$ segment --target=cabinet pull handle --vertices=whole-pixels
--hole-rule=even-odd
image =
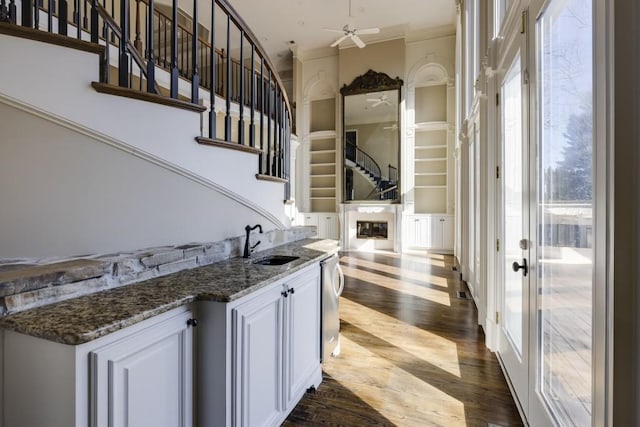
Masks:
[[[289,294],[293,294],[295,293],[295,289],[293,288],[292,288],[288,290]]]
[[[288,293],[287,290],[285,290],[281,292],[281,295],[285,297],[285,298],[288,297]]]
[[[194,318],[189,318],[191,319],[188,319],[186,323],[187,323],[188,326],[197,327],[198,325],[198,320]]]

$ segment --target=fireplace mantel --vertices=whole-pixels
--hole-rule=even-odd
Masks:
[[[354,203],[340,204],[341,241],[341,245],[344,250],[351,251],[359,251],[390,250],[396,252],[400,252],[401,244],[401,219],[402,205],[396,204]],[[387,238],[374,237],[370,238],[360,237],[357,236],[357,221],[376,222],[387,222]]]

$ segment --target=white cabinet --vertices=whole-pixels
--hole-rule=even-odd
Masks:
[[[313,379],[320,368],[320,297],[319,269],[316,265],[314,269],[270,288],[259,296],[233,309],[233,335],[235,343],[235,401],[232,405],[235,409],[235,426],[271,426],[280,424],[297,403],[310,385],[317,385]]]
[[[154,325],[153,329],[135,334],[90,352],[90,377],[93,426],[153,426],[161,427],[192,426],[192,334],[188,324],[191,314],[186,312]]]
[[[285,399],[286,407],[292,409],[310,385],[309,380],[320,365],[320,343],[321,339],[320,284],[319,268],[304,275],[285,285],[290,288],[289,297],[285,299],[285,327],[284,332],[286,337],[285,344],[285,355],[287,359],[284,364],[285,368]]]
[[[68,426],[189,426],[193,425],[192,408],[192,329],[187,323],[192,315],[186,305],[85,344],[75,346],[65,345],[5,330],[4,379],[4,407],[5,427]]]
[[[318,221],[318,237],[323,238],[338,240],[339,236],[338,215],[334,213],[318,213],[319,218]]]
[[[302,217],[302,225],[308,225],[317,227],[317,238],[323,238],[337,240],[339,239],[339,225],[338,214],[327,212],[325,213],[306,213],[300,214]]]
[[[320,359],[320,266],[316,263],[234,302],[224,303],[203,301],[199,306],[198,377],[199,413],[198,418],[201,426],[276,426],[281,424],[309,387],[319,385],[322,378]]]
[[[431,215],[430,218],[431,242],[429,247],[436,249],[453,250],[454,240],[454,218],[450,215]]]
[[[266,426],[275,425],[283,411],[283,374],[282,369],[284,300],[282,287],[276,287],[233,310],[233,317],[235,345],[233,353],[236,359],[234,404],[235,410],[235,425],[244,426]]]
[[[430,215],[410,215],[406,217],[405,226],[407,230],[405,236],[407,244],[406,248],[416,248],[447,252],[452,251],[454,242],[454,220],[453,215],[428,214]]]

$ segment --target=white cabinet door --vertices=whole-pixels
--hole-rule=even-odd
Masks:
[[[287,338],[286,346],[287,350],[285,363],[287,380],[286,381],[286,398],[287,407],[294,405],[310,385],[308,381],[312,374],[320,365],[320,269],[300,275],[293,281],[287,283],[288,293],[286,315],[285,334]]]
[[[329,213],[327,214],[322,213],[317,214],[319,218],[318,221],[319,226],[318,233],[318,237],[321,238],[332,239],[337,240],[339,236],[338,218],[336,214]]]
[[[193,425],[192,410],[192,329],[187,325],[192,313],[183,312],[149,328],[90,352],[91,418],[91,425],[108,427],[127,426],[154,426],[162,427],[189,426]]]
[[[431,215],[429,218],[430,224],[429,228],[430,234],[430,240],[428,244],[428,248],[443,250],[452,250],[454,242],[454,223],[453,216],[449,215]]]
[[[406,247],[413,247],[417,248],[426,247],[428,243],[429,231],[429,226],[427,218],[423,216],[408,216],[405,223],[407,227],[407,231],[406,236],[407,240]]]
[[[441,218],[443,219],[442,223],[442,248],[448,250],[453,250],[454,244],[454,220],[452,216],[446,216]]]
[[[276,424],[284,410],[282,395],[283,385],[283,371],[282,362],[283,342],[284,290],[282,286],[276,286],[264,293],[233,309],[232,318],[235,341],[233,354],[235,358],[235,392],[233,406],[234,416],[232,426],[270,426]]]
[[[318,215],[317,215],[313,213],[304,213],[300,214],[302,217],[302,224],[306,226],[314,226],[316,227],[316,231],[319,235],[320,230],[319,229]]]
[[[428,218],[424,217],[415,217],[413,223],[414,221],[414,232],[415,246],[422,247],[428,247],[431,240],[431,232]]]
[[[428,239],[428,243],[426,247],[436,249],[442,249],[443,233],[443,219],[441,216],[433,215],[428,218],[429,228]]]

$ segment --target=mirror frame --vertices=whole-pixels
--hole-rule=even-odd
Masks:
[[[400,121],[401,89],[403,85],[403,80],[398,77],[394,79],[385,73],[377,72],[370,69],[367,72],[357,77],[348,85],[345,84],[340,90],[342,97],[342,109],[341,113],[342,117],[342,166],[343,170],[342,183],[342,199],[343,203],[368,203],[397,204],[401,202],[401,142]],[[345,97],[351,95],[356,95],[389,90],[397,90],[398,97],[397,110],[398,151],[397,149],[398,162],[397,195],[395,199],[383,200],[346,200],[346,183],[347,177],[345,161],[347,153],[345,117]]]

